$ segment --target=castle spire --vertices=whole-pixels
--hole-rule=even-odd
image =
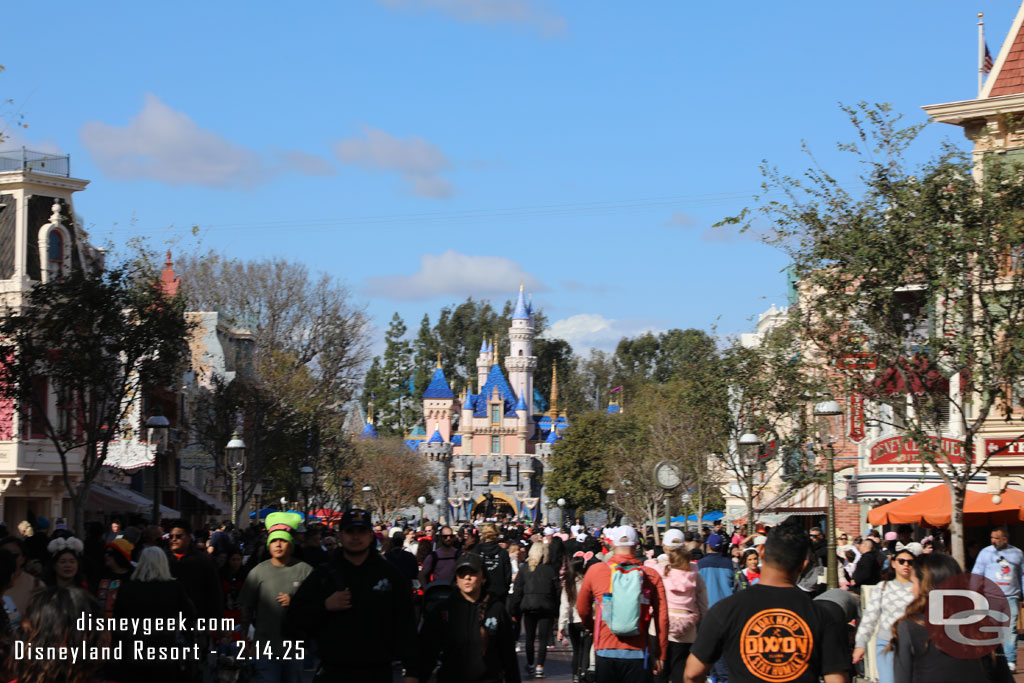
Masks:
[[[436,369],[440,369],[442,368],[441,359],[441,353],[440,348],[437,352],[437,356]]]
[[[522,281],[521,282],[517,300],[515,306],[512,316],[512,320],[530,320],[530,313],[525,301],[524,288]]]
[[[557,380],[557,361],[553,362],[552,375],[552,382],[550,396],[550,410],[549,414],[552,420],[557,420],[559,413],[557,405],[559,396]]]
[[[499,336],[496,332],[494,335],[493,350],[493,365],[499,365]]]

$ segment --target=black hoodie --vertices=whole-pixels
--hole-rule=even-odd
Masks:
[[[327,667],[357,667],[388,666],[393,660],[400,659],[407,672],[413,672],[419,663],[412,597],[411,582],[395,567],[376,552],[372,551],[362,565],[353,565],[340,553],[332,560],[319,566],[306,579],[292,598],[286,616],[287,626],[303,630],[307,637],[317,639],[318,654]],[[351,590],[351,608],[340,611],[327,611],[323,602],[337,590]]]
[[[481,602],[470,602],[457,589],[449,599],[426,613],[420,634],[422,655],[419,681],[427,681],[440,658],[441,665],[437,677],[438,683],[521,683],[515,650],[517,635],[503,605],[489,598],[481,622],[480,613]],[[487,632],[487,643],[485,648],[481,627]]]
[[[483,560],[487,585],[486,590],[495,600],[504,602],[508,595],[511,584],[511,563],[507,550],[501,548],[498,542],[493,541],[478,544],[467,552],[479,555]]]

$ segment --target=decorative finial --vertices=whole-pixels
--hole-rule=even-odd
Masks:
[[[524,282],[525,281],[521,280],[519,289],[521,293],[524,289]]]
[[[373,414],[375,395],[371,394],[370,400],[368,401],[367,412],[367,423],[373,426],[374,422]]]
[[[173,264],[172,257],[172,253],[170,249],[167,250],[165,265],[170,268]]]
[[[437,352],[437,356],[436,369],[440,369],[442,368],[441,359],[441,353],[440,348]]]
[[[558,400],[559,396],[557,380],[557,361],[554,361],[552,371],[552,381],[550,397],[551,408],[550,413],[552,420],[557,420],[559,415],[558,406]]]
[[[51,212],[50,223],[55,226],[61,225],[61,216],[62,206],[59,199],[55,198],[53,203],[51,207]]]

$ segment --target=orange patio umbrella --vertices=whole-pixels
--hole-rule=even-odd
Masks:
[[[951,502],[949,490],[945,485],[939,485],[907,497],[872,509],[868,514],[868,522],[873,525],[915,523],[922,526],[939,527],[949,525],[951,520]],[[991,494],[967,490],[964,505],[964,524],[970,526],[999,525],[1024,521],[1024,493],[1008,488],[999,504],[993,503]]]

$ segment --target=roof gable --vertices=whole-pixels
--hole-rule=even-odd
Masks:
[[[502,414],[507,414],[510,410],[514,413],[514,406],[515,396],[508,384],[499,366],[495,364],[491,368],[486,381],[478,396],[474,412],[474,417],[488,417],[488,402],[493,394],[494,389],[497,388],[498,392],[504,403]]]
[[[1001,47],[999,54],[985,83],[980,97],[984,98],[1018,94],[1024,93],[1024,3],[1022,3],[1009,32]]]
[[[424,392],[423,398],[432,399],[454,399],[455,397],[447,381],[441,368],[436,368],[430,382]]]

